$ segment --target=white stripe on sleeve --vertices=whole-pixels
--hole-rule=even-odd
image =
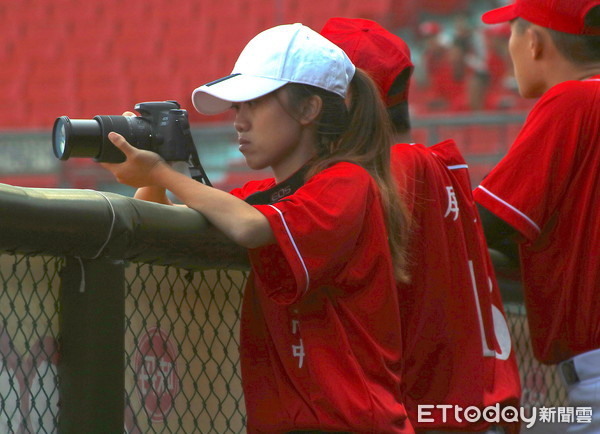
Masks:
[[[507,207],[525,219],[529,223],[533,226],[535,230],[540,234],[541,230],[537,224],[530,218],[518,209],[513,206],[507,202],[497,196],[482,186],[480,185],[477,187],[487,194]]]
[[[304,291],[306,292],[309,287],[310,279],[308,271],[305,263],[300,253],[296,243],[290,231],[282,212],[279,209],[272,205],[268,205],[277,211],[283,223],[283,225],[295,251],[304,270],[306,278],[306,286]]]

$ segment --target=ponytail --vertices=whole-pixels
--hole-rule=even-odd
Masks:
[[[307,175],[309,177],[336,163],[344,161],[354,163],[366,169],[374,179],[379,187],[386,223],[389,245],[392,256],[396,279],[404,282],[408,281],[407,268],[407,248],[410,225],[409,213],[397,190],[397,185],[392,176],[390,165],[390,148],[393,143],[393,131],[390,119],[376,86],[370,77],[358,68],[350,84],[349,94],[351,99],[347,107],[346,102],[339,96],[312,86],[292,84],[288,85],[292,101],[315,94],[323,99],[323,110],[317,126],[318,132],[317,155]]]

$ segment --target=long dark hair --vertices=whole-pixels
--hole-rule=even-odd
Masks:
[[[317,124],[317,156],[313,160],[307,178],[334,164],[342,161],[355,163],[368,171],[376,182],[379,188],[386,220],[389,244],[394,265],[396,278],[402,281],[408,281],[406,269],[406,251],[410,225],[409,213],[397,190],[397,185],[392,176],[390,165],[390,148],[393,143],[393,131],[386,109],[375,84],[365,72],[357,68],[350,85],[350,100],[348,105],[341,96],[316,87],[293,83],[286,86],[291,107],[298,106],[303,99],[313,95],[319,96],[323,102],[321,115]]]

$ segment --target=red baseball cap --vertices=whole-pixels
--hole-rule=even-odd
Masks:
[[[597,28],[586,27],[583,20],[592,7],[600,5],[600,0],[516,0],[513,4],[489,11],[483,14],[482,21],[488,24],[496,24],[513,20],[518,17],[522,18],[530,22],[546,28],[566,33],[577,34],[599,34],[600,30]]]
[[[327,21],[320,33],[326,38],[344,50],[355,66],[366,71],[377,84],[383,99],[388,107],[395,105],[408,99],[408,85],[397,95],[389,95],[389,91],[399,74],[410,67],[410,75],[414,67],[410,57],[410,50],[406,43],[399,37],[386,30],[380,25],[372,20],[356,18],[343,18],[335,17]]]

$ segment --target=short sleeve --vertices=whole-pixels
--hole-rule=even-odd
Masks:
[[[346,163],[338,163],[314,176],[292,195],[270,205],[255,205],[257,209],[267,217],[276,239],[276,244],[251,250],[250,255],[257,278],[269,292],[268,296],[280,303],[292,303],[313,287],[330,284],[350,260],[354,252],[364,224],[366,214],[370,208],[377,191],[374,181],[366,171],[357,165]]]
[[[551,218],[568,187],[568,182],[577,166],[577,150],[581,128],[579,112],[581,111],[575,89],[562,87],[550,89],[533,108],[522,130],[507,154],[474,191],[474,197],[476,201],[519,231],[530,241],[538,237],[544,226]]]
[[[273,178],[268,178],[268,179],[256,181],[250,181],[240,188],[235,188],[229,192],[236,197],[241,199],[245,199],[252,194],[261,191],[265,190],[273,186],[275,183]]]

